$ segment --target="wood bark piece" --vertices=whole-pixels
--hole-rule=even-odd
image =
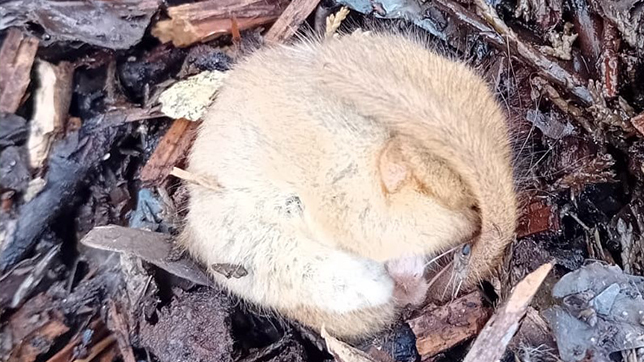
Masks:
[[[198,123],[182,119],[176,119],[161,140],[159,144],[141,172],[140,178],[146,185],[158,185],[168,176],[178,161],[187,154],[196,134]]]
[[[532,200],[524,210],[524,213],[519,220],[519,224],[517,228],[517,237],[519,238],[547,231],[556,232],[560,229],[559,219],[556,214],[552,209],[552,206],[548,205],[542,201],[538,200]]]
[[[621,42],[618,31],[610,22],[604,22],[602,35],[603,39],[604,48],[601,54],[600,61],[600,68],[602,76],[602,91],[603,96],[609,99],[613,99],[618,95],[619,87],[619,67],[620,63],[619,56],[619,50]]]
[[[635,116],[630,119],[631,123],[638,132],[643,136],[644,136],[644,113],[640,113],[640,114]]]
[[[281,43],[285,42],[291,38],[295,34],[299,27],[313,11],[321,0],[293,0],[269,30],[265,36],[265,40],[270,43],[272,42]]]
[[[425,360],[473,337],[481,330],[492,313],[491,308],[484,306],[482,302],[482,293],[476,291],[455,300],[445,306],[429,308],[423,311],[422,315],[407,321],[416,336],[416,345],[422,360]]]
[[[525,314],[528,307],[532,299],[554,265],[552,261],[543,265],[525,277],[522,281],[517,284],[509,298],[504,304],[487,323],[473,344],[463,362],[493,362],[499,360],[502,356],[511,339],[519,327],[519,323]]]
[[[39,79],[39,85],[35,92],[34,99],[34,113],[29,125],[30,130],[27,145],[30,157],[29,161],[31,169],[36,169],[42,167],[49,153],[51,143],[57,135],[62,135],[65,131],[65,126],[71,101],[74,69],[71,63],[62,61],[58,66],[44,61],[39,61],[36,67]]]
[[[0,50],[0,112],[15,113],[20,105],[30,81],[30,73],[38,47],[39,41],[35,38],[26,36],[19,30],[15,28],[11,28],[8,32]]]
[[[114,225],[94,227],[81,241],[84,245],[98,249],[134,255],[170,273],[198,284],[208,286],[212,285],[209,277],[192,259],[182,256],[177,259],[173,256],[176,252],[170,235]]]
[[[156,23],[152,30],[152,34],[164,43],[171,42],[177,47],[184,47],[195,43],[208,41],[222,35],[231,33],[233,29],[233,18],[236,22],[235,27],[241,31],[275,21],[286,7],[287,2],[282,0],[208,0],[207,1],[185,4],[168,8],[169,20],[163,20]]]

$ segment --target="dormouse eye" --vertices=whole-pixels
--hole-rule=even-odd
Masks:
[[[469,244],[465,244],[462,249],[461,253],[463,254],[461,255],[468,256],[470,254],[471,248]]]

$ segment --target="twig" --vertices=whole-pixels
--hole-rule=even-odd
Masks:
[[[122,357],[124,362],[136,362],[136,360],[130,343],[128,325],[123,315],[119,311],[114,301],[110,299],[109,304],[109,317],[108,324],[110,328],[115,336]]]
[[[524,315],[532,299],[550,271],[553,265],[553,261],[543,265],[519,282],[507,301],[487,323],[472,346],[469,352],[463,362],[493,362],[500,359],[512,337],[518,329],[520,320]]]
[[[293,0],[269,30],[265,36],[266,43],[283,43],[289,40],[296,32],[298,28],[313,11],[318,4],[320,0]]]

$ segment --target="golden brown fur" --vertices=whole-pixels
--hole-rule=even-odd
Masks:
[[[205,264],[224,263],[243,265],[249,275],[228,279],[214,272],[213,277],[224,287],[248,301],[275,310],[317,329],[324,325],[329,332],[341,337],[354,337],[375,332],[394,320],[398,305],[418,301],[418,293],[396,293],[395,267],[398,260],[430,257],[474,238],[466,269],[443,273],[429,291],[434,297],[455,286],[471,287],[494,267],[514,233],[516,212],[507,124],[484,81],[463,64],[446,59],[399,35],[356,34],[319,42],[306,41],[290,46],[278,46],[259,50],[232,70],[205,118],[189,158],[191,172],[217,178],[224,189],[220,192],[190,185],[191,200],[184,238],[187,249]],[[396,300],[399,295],[409,295],[411,300]]]

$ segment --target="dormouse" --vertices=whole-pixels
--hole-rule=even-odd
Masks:
[[[219,191],[189,184],[190,202],[182,243],[205,266],[228,264],[242,266],[246,272],[243,277],[230,277],[212,270],[212,277],[228,291],[257,306],[275,311],[319,330],[323,326],[337,337],[354,338],[377,332],[395,320],[399,306],[422,303],[426,296],[444,295],[447,288],[472,287],[495,267],[513,236],[517,218],[508,129],[504,115],[484,80],[463,63],[440,56],[402,35],[374,33],[348,35],[321,41],[308,40],[289,45],[266,46],[233,67],[203,121],[188,159],[190,173],[216,178],[223,188]],[[456,269],[450,265],[429,287],[423,272],[428,259],[467,243],[467,266]]]

